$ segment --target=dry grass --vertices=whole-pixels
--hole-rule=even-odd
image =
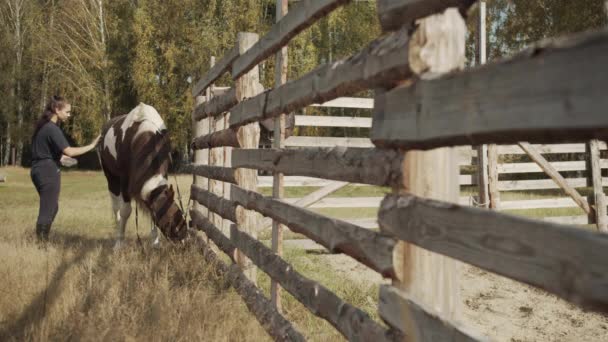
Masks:
[[[32,234],[37,208],[37,196],[25,169],[0,169],[0,173],[8,175],[8,182],[0,185],[0,260],[0,294],[0,341],[84,340],[89,341],[143,340],[158,341],[206,340],[210,341],[255,340],[268,340],[267,335],[247,309],[240,298],[210,266],[203,264],[201,255],[192,247],[175,248],[166,244],[160,250],[148,250],[144,256],[133,239],[134,232],[133,221],[129,228],[130,246],[117,254],[112,251],[112,222],[104,180],[98,172],[65,172],[63,178],[60,211],[52,231],[52,242],[47,249],[41,248],[33,241]]]
[[[135,219],[130,220],[127,229],[128,247],[117,253],[113,251],[113,222],[105,180],[99,172],[63,171],[59,214],[51,232],[51,242],[47,249],[40,248],[34,240],[33,233],[38,205],[38,197],[29,178],[29,170],[18,168],[0,169],[0,174],[8,175],[8,183],[0,183],[0,257],[2,261],[0,265],[0,341],[96,340],[146,340],[157,341],[204,340],[223,341],[242,340],[253,341],[268,340],[268,336],[248,310],[242,300],[210,266],[204,263],[198,251],[193,246],[176,248],[165,242],[160,250],[151,250],[148,245],[149,220],[139,217],[139,231],[145,246],[145,255],[136,243]],[[338,277],[321,257],[298,249],[286,249],[285,258],[301,273],[322,283],[348,302],[363,309],[376,319],[377,285],[360,284]],[[325,321],[314,316],[290,295],[284,292],[283,302],[286,316],[312,341],[338,341],[344,338]],[[177,180],[186,206],[192,177],[178,175]],[[260,287],[269,294],[269,277],[258,271]]]

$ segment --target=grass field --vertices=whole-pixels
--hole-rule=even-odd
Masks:
[[[38,207],[38,197],[29,177],[29,170],[21,168],[4,168],[0,173],[7,176],[8,181],[0,184],[0,274],[3,278],[0,287],[0,341],[96,340],[211,340],[216,341],[239,340],[268,340],[267,335],[248,311],[241,299],[211,267],[203,262],[198,250],[192,246],[177,248],[166,243],[158,250],[150,250],[148,242],[150,221],[140,216],[138,231],[145,243],[144,252],[137,246],[134,214],[127,228],[128,247],[118,252],[112,251],[114,227],[105,180],[100,172],[63,171],[59,214],[53,227],[49,248],[40,248],[32,236]],[[285,250],[285,257],[298,271],[330,288],[348,302],[365,310],[376,320],[377,285],[354,282],[339,276],[322,256],[294,248]],[[284,294],[284,312],[309,339],[319,341],[342,340],[341,336],[326,322],[313,316],[289,295]],[[315,210],[324,214],[345,219],[376,217],[377,208],[323,208]],[[388,190],[383,188],[346,186],[331,197],[382,197]],[[578,208],[558,208],[511,211],[528,216],[580,215]],[[503,193],[503,200],[561,197],[560,192],[552,191]],[[173,183],[178,182],[186,206],[192,177],[184,175],[169,179]],[[301,197],[317,189],[312,187],[286,188],[286,197]],[[258,282],[267,295],[270,279],[259,271]],[[303,238],[300,234],[286,232],[286,238]],[[260,239],[270,238],[268,232],[261,232]],[[261,192],[268,195],[270,190],[264,187]]]
[[[118,252],[112,251],[114,226],[104,177],[100,172],[63,171],[59,213],[51,232],[51,242],[47,249],[40,248],[33,237],[38,205],[38,197],[29,177],[29,170],[20,168],[3,168],[0,173],[7,176],[8,181],[0,184],[0,276],[0,341],[24,341],[68,340],[105,341],[126,340],[175,341],[195,340],[218,341],[246,340],[251,341],[268,340],[267,335],[249,312],[241,299],[209,265],[205,265],[199,252],[193,246],[176,248],[165,243],[159,250],[151,250],[148,245],[149,221],[140,217],[139,232],[146,245],[143,253],[136,243],[136,229],[133,216],[127,228],[128,247]],[[353,283],[338,277],[320,257],[300,249],[288,249],[284,256],[297,270],[333,290],[345,300],[363,309],[376,318],[377,286]],[[342,340],[341,336],[326,322],[313,316],[290,296],[284,295],[285,313],[308,338],[319,341]],[[188,176],[177,176],[183,198],[187,199],[192,178]],[[259,271],[259,284],[268,294],[269,278]]]

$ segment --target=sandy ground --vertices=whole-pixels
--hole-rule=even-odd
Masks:
[[[524,342],[533,341],[556,341],[591,342],[608,341],[608,316],[590,312],[586,312],[546,292],[482,270],[465,264],[461,278],[461,292],[463,316],[462,320],[464,325],[486,336],[492,341]],[[322,254],[324,259],[333,266],[338,274],[358,282],[371,284],[390,283],[383,279],[374,271],[345,255]],[[309,240],[286,240],[284,245],[311,250],[324,250],[323,247]]]

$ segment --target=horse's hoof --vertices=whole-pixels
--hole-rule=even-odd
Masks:
[[[151,243],[151,247],[154,249],[160,249],[160,239],[158,237]]]
[[[113,249],[116,252],[122,250],[125,246],[124,242],[120,240],[119,240],[115,242]]]

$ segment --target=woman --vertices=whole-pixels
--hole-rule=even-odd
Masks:
[[[59,96],[53,96],[49,101],[43,113],[35,125],[32,140],[32,160],[31,177],[40,197],[39,213],[36,225],[36,234],[39,240],[46,241],[53,221],[57,213],[60,188],[60,161],[63,154],[71,157],[76,157],[88,152],[94,148],[99,140],[99,136],[89,145],[81,147],[70,147],[62,131],[58,125],[58,121],[65,122],[70,117],[71,105],[63,98]]]

